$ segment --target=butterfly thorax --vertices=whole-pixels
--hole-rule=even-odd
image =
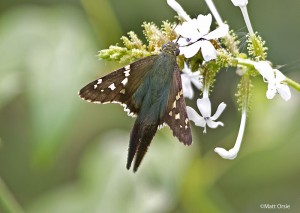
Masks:
[[[165,44],[162,47],[162,52],[163,52],[177,56],[178,56],[180,51],[179,52],[178,44],[173,42],[169,42]]]

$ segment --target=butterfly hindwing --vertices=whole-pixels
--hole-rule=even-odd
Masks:
[[[153,64],[153,60],[158,56],[153,55],[139,60],[121,68],[90,83],[84,87],[79,91],[79,96],[83,99],[90,102],[103,104],[108,103],[118,103],[122,105],[128,113],[130,115],[134,115],[138,114],[140,106],[137,105],[132,98],[132,96],[142,82],[143,78],[146,74],[149,69]]]
[[[169,126],[172,131],[174,136],[178,138],[180,142],[182,142],[186,145],[191,145],[192,141],[192,136],[188,116],[187,118],[186,106],[185,101],[183,95],[182,84],[181,80],[180,71],[177,65],[174,68],[174,73],[172,81],[172,85],[170,89],[169,94],[168,105],[166,113],[164,117],[164,122]]]

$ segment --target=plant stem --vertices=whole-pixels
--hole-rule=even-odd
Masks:
[[[238,62],[238,66],[239,65],[245,66],[250,68],[254,68],[254,66],[255,62],[249,59],[246,59],[236,58]]]
[[[286,77],[285,81],[283,82],[285,82],[290,86],[297,90],[298,91],[300,91],[300,84],[296,82],[291,79]]]

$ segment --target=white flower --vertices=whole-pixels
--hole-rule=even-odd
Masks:
[[[213,39],[217,39],[224,36],[228,33],[228,29],[229,31],[228,25],[223,25],[211,32],[209,32],[211,23],[212,22],[212,18],[211,14],[205,15],[199,15],[196,19],[192,19],[183,23],[183,24],[176,27],[176,32],[182,36],[178,41],[180,52],[180,54],[184,54],[185,58],[191,58],[201,49],[202,54],[205,61],[208,61],[216,58],[217,54],[216,50],[209,40]]]
[[[244,7],[248,4],[248,0],[231,0],[234,5],[235,6]]]
[[[204,97],[201,99],[197,99],[197,106],[201,114],[200,116],[192,107],[187,106],[187,113],[190,120],[194,122],[196,126],[204,127],[204,131],[202,132],[206,133],[206,125],[210,127],[211,128],[215,128],[219,126],[224,126],[223,122],[218,121],[214,121],[218,119],[218,118],[222,113],[226,106],[226,104],[222,102],[218,107],[216,112],[212,117],[211,114],[211,103],[208,97]]]
[[[269,63],[265,61],[259,61],[261,62],[256,62],[254,65],[255,69],[261,74],[268,84],[268,89],[266,95],[268,99],[273,99],[276,94],[279,93],[282,98],[286,101],[288,101],[291,97],[291,93],[289,88],[286,84],[282,83],[286,78],[279,70],[275,69],[273,69]]]
[[[219,154],[222,158],[226,159],[230,159],[231,160],[235,159],[240,149],[241,143],[242,143],[242,139],[243,137],[246,124],[246,110],[243,110],[240,126],[238,135],[236,141],[236,142],[233,148],[232,148],[228,151],[223,148],[219,147],[215,148],[214,151]]]
[[[203,85],[202,83],[202,79],[200,73],[200,71],[194,72],[193,73],[189,67],[188,67],[186,63],[184,65],[184,69],[181,71],[183,72],[181,75],[182,82],[183,92],[184,97],[191,99],[193,99],[194,95],[194,91],[192,87],[192,83],[197,89],[201,89]]]

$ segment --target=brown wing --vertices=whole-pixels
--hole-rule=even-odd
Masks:
[[[144,77],[147,72],[153,65],[153,61],[157,56],[153,55],[139,60],[121,68],[115,71],[96,80],[91,82],[81,89],[78,94],[83,99],[89,102],[102,104],[109,103],[118,103],[122,105],[129,115],[133,116],[140,112],[139,106],[132,100],[132,96],[136,90],[140,85]]]
[[[182,86],[180,71],[177,65],[176,65],[174,69],[174,73],[173,77],[172,86],[171,85],[168,101],[168,105],[166,113],[163,120],[171,129],[173,133],[174,136],[178,138],[180,142],[182,142],[186,145],[191,145],[192,141],[192,137],[191,130],[188,117],[187,116],[185,100],[184,101]]]

